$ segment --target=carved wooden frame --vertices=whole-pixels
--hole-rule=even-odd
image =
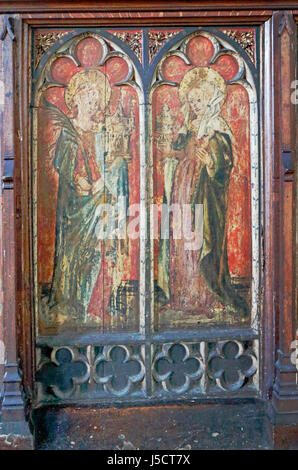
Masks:
[[[211,6],[205,2],[172,3],[168,2],[128,2],[125,7],[119,2],[111,2],[107,13],[103,2],[88,2],[88,15],[85,3],[82,13],[82,2],[53,2],[46,4],[42,2],[17,2],[3,1],[0,12],[9,14],[4,25],[3,36],[8,35],[11,40],[16,36],[13,49],[15,78],[14,123],[14,176],[15,208],[13,213],[12,202],[4,203],[4,209],[9,208],[11,221],[15,220],[16,298],[16,322],[18,326],[18,354],[12,351],[9,363],[15,364],[18,358],[26,400],[29,408],[33,383],[34,362],[31,308],[32,296],[30,289],[30,219],[30,172],[28,154],[30,143],[27,132],[29,93],[27,68],[30,58],[29,44],[31,31],[31,26],[58,25],[94,26],[99,24],[112,26],[128,24],[169,26],[176,22],[180,25],[236,25],[255,24],[262,25],[263,76],[262,125],[262,153],[264,195],[263,204],[263,264],[262,337],[261,398],[269,400],[274,396],[273,403],[278,416],[283,414],[289,421],[298,410],[298,392],[294,385],[296,381],[296,370],[290,361],[290,344],[295,338],[297,323],[295,316],[294,281],[295,228],[293,207],[294,199],[295,123],[294,106],[285,107],[280,71],[284,71],[289,84],[295,77],[295,18],[297,23],[298,13],[296,2],[271,2],[269,10],[267,2],[251,2],[250,9],[233,2],[226,3],[219,1]],[[289,54],[293,58],[289,65],[282,60],[281,39],[287,33],[290,38]],[[6,325],[14,315],[14,307],[5,293],[4,302]],[[5,277],[6,292],[14,288],[8,277],[14,270],[13,262]],[[284,143],[283,136],[284,122],[290,122],[290,140]],[[292,167],[285,167],[282,162],[285,155],[292,159]],[[8,243],[8,232],[3,243]],[[14,341],[12,331],[8,337]],[[287,230],[281,230],[287,222]],[[15,28],[12,33],[11,22]]]

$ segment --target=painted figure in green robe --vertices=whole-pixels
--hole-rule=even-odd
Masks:
[[[229,127],[221,115],[221,110],[226,94],[226,85],[224,79],[213,69],[206,67],[197,67],[186,73],[180,84],[179,94],[184,116],[184,122],[175,140],[165,145],[162,153],[164,188],[163,204],[178,204],[181,208],[185,205],[191,205],[193,220],[195,213],[195,205],[203,204],[203,235],[201,249],[185,249],[185,239],[159,238],[158,273],[156,296],[160,311],[172,311],[195,315],[199,318],[219,318],[214,312],[225,311],[237,317],[248,317],[249,309],[246,300],[237,293],[232,283],[228,265],[227,246],[227,219],[229,180],[233,164],[232,142],[234,137]]]
[[[127,163],[124,158],[116,158],[112,163],[106,164],[107,153],[105,144],[106,130],[97,115],[102,112],[110,99],[111,88],[106,77],[98,69],[81,71],[72,77],[65,92],[65,102],[74,113],[73,117],[69,118],[52,104],[46,102],[46,107],[53,122],[62,128],[56,147],[54,167],[59,176],[59,180],[56,215],[56,234],[54,268],[50,292],[47,300],[48,314],[55,318],[55,323],[74,322],[83,323],[91,319],[101,318],[105,315],[114,315],[112,297],[116,294],[117,286],[113,286],[113,272],[117,267],[119,243],[115,236],[116,225],[120,223],[120,214],[117,210],[119,201],[125,209],[128,205],[128,174]],[[91,307],[90,302],[96,283],[98,296]]]

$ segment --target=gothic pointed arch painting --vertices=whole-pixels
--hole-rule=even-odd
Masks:
[[[137,237],[128,239],[123,233],[116,234],[116,230],[126,226],[129,207],[139,204],[140,129],[139,116],[140,89],[135,68],[131,59],[123,52],[96,33],[85,32],[64,41],[62,46],[58,43],[55,53],[43,58],[44,65],[39,76],[35,94],[34,128],[37,134],[35,152],[33,160],[36,189],[35,215],[38,229],[35,255],[37,260],[35,275],[37,288],[36,313],[38,320],[38,327],[42,330],[78,328],[94,328],[98,331],[113,331],[121,329],[132,331],[138,329],[138,309],[139,245]]]
[[[171,397],[234,394],[254,395],[258,393],[259,352],[260,216],[259,89],[258,28],[156,28],[36,29],[33,36],[32,85],[32,262],[34,293],[34,318],[36,341],[36,403],[85,401],[86,396],[96,401],[129,400],[136,397],[142,401]]]
[[[162,204],[169,217],[170,235],[162,233],[161,221],[163,210],[159,210],[158,229],[154,249],[154,260],[156,324],[163,328],[191,328],[206,325],[215,326],[250,324],[252,312],[255,321],[257,314],[255,307],[258,293],[258,227],[256,222],[258,215],[257,199],[258,193],[258,142],[256,138],[258,127],[255,80],[250,61],[246,64],[239,52],[228,43],[223,35],[200,31],[189,35],[166,52],[157,65],[158,77],[152,87],[152,127],[154,135],[152,142],[154,181],[154,201],[159,208]],[[202,209],[201,219],[197,211],[197,228],[202,231],[198,236],[194,224],[195,208],[200,205]]]

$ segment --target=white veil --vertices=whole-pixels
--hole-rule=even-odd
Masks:
[[[199,139],[206,135],[211,135],[215,131],[216,131],[228,134],[232,141],[234,138],[233,134],[229,126],[221,115],[221,109],[223,102],[225,99],[225,94],[218,88],[213,83],[214,89],[213,95],[207,106],[202,118],[197,134],[197,138]],[[181,109],[185,117],[184,123],[183,124],[178,133],[186,133],[191,126],[190,113],[190,106],[187,100]]]

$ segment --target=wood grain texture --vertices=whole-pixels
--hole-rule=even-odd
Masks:
[[[297,1],[287,2],[274,0],[272,1],[249,1],[242,3],[235,1],[228,2],[224,0],[218,0],[214,2],[190,0],[186,2],[171,2],[170,0],[160,2],[156,0],[149,2],[136,0],[127,2],[115,1],[110,1],[108,8],[108,12],[121,11],[183,11],[204,10],[208,11],[227,10],[247,10],[248,8],[252,10],[271,9],[292,9],[297,8]],[[89,11],[102,11],[106,12],[107,8],[106,2],[102,1],[94,1],[84,2],[77,0],[71,2],[59,1],[45,2],[38,0],[31,1],[27,0],[19,1],[5,0],[1,2],[1,12],[8,12],[13,13],[17,12],[48,11],[76,11],[80,10]]]
[[[23,130],[21,142],[17,142],[18,152],[21,156],[16,163],[15,173],[17,192],[16,196],[17,224],[17,266],[23,266],[23,270],[18,277],[17,283],[17,299],[19,323],[23,325],[20,329],[20,353],[23,365],[25,386],[30,390],[32,385],[33,363],[32,344],[31,339],[33,320],[30,288],[32,267],[30,259],[31,248],[31,232],[30,225],[31,215],[29,202],[30,196],[30,164],[28,158],[30,147],[29,141],[30,129],[30,124],[27,119],[29,98],[28,93],[27,68],[30,58],[30,52],[27,45],[31,28],[26,25],[33,22],[35,26],[42,25],[46,18],[49,25],[49,15],[44,14],[44,19],[40,19],[40,13],[23,19],[23,27],[19,28],[18,37],[19,63],[25,64],[19,70],[17,95],[19,109],[18,126]],[[94,15],[80,14],[81,20],[77,18],[72,18],[73,12],[66,14],[64,18],[57,19],[56,11],[52,19],[53,23],[60,26],[70,21],[80,25],[82,20],[86,26],[95,24]],[[257,11],[264,22],[270,12]],[[175,21],[180,23],[183,14],[178,17],[177,13],[173,13],[171,22],[175,17]],[[244,21],[250,21],[254,13],[251,9],[249,14]],[[126,15],[130,25],[135,24],[136,20]],[[156,22],[156,13],[147,11],[148,18],[155,17]],[[102,14],[107,22],[112,15]],[[228,11],[230,17],[236,12]],[[270,330],[272,330],[272,322],[269,320]],[[268,162],[269,169],[272,162]],[[225,22],[228,18],[222,17]],[[119,15],[117,22],[121,19]],[[270,351],[267,356],[270,357]]]
[[[15,123],[15,151],[18,156],[15,167],[16,252],[15,253],[17,270],[16,283],[17,295],[16,299],[19,330],[19,355],[23,372],[23,384],[29,400],[33,385],[33,372],[32,335],[33,329],[31,283],[31,221],[30,197],[31,171],[29,158],[30,152],[30,123],[28,119],[30,97],[27,72],[30,61],[30,42],[31,26],[60,25],[92,26],[113,25],[170,25],[239,24],[265,24],[265,40],[261,51],[266,51],[267,63],[265,77],[265,104],[263,118],[265,123],[264,144],[264,269],[263,283],[264,290],[263,357],[263,383],[262,392],[265,399],[270,398],[274,379],[274,362],[277,358],[276,350],[281,347],[287,348],[296,326],[293,319],[295,314],[290,292],[294,287],[294,281],[291,260],[294,247],[293,238],[294,228],[292,210],[294,198],[292,182],[284,182],[284,170],[281,163],[282,140],[280,131],[281,125],[280,91],[282,83],[280,72],[281,63],[278,34],[278,29],[283,13],[275,10],[294,10],[294,20],[298,21],[298,2],[247,2],[241,5],[237,2],[182,2],[127,2],[124,7],[123,2],[110,2],[108,13],[104,2],[70,2],[21,2],[3,1],[0,7],[0,12],[21,13],[16,33],[17,39],[16,61],[19,65],[15,98],[17,105],[17,115]],[[289,120],[292,137],[294,134],[295,122],[292,116]],[[8,291],[14,296],[14,279],[11,279]],[[6,236],[6,243],[10,243],[10,231]],[[9,202],[7,206],[13,211],[13,203]],[[125,422],[127,414],[122,410],[122,415]],[[274,21],[270,19],[275,9]],[[23,131],[19,139],[18,129]],[[96,413],[98,420],[101,413]],[[88,420],[89,411],[85,413]],[[294,67],[294,58],[291,63]]]
[[[159,450],[174,449],[178,450],[219,449],[268,449],[272,446],[270,426],[264,412],[264,403],[248,402],[235,404],[227,403],[214,403],[195,405],[181,405],[177,406],[166,404],[154,407],[134,407],[122,409],[118,408],[101,409],[90,407],[82,409],[66,407],[64,408],[46,407],[35,412],[35,445],[37,449],[44,450],[58,449],[63,450],[114,450]]]
[[[273,71],[274,75],[274,100],[275,117],[273,145],[274,153],[273,175],[275,187],[273,190],[275,195],[274,202],[275,223],[272,232],[274,243],[274,255],[273,288],[275,319],[275,335],[276,367],[273,402],[278,417],[283,416],[286,420],[287,413],[298,414],[298,398],[296,377],[297,371],[290,359],[291,344],[295,337],[297,323],[294,304],[295,262],[295,229],[293,199],[294,191],[294,183],[292,177],[294,173],[296,131],[294,103],[289,100],[288,89],[295,78],[296,26],[290,12],[276,12],[273,16],[273,39],[276,52]],[[290,157],[292,168],[289,172],[285,165],[284,157],[285,153]]]
[[[3,120],[4,108],[4,79],[3,68],[4,67],[0,66],[0,134],[2,137],[4,130],[4,124]],[[0,342],[3,341],[3,285],[2,276],[0,276]],[[4,156],[4,141],[1,137],[0,142],[0,180],[2,181],[3,166]],[[0,213],[0,253],[2,253],[2,238],[2,210]],[[3,371],[3,367],[1,363],[0,376],[0,382],[2,385]],[[0,44],[0,64],[2,64],[2,51],[3,49],[2,44]],[[2,30],[4,21],[3,15],[0,19],[0,30]],[[0,256],[0,271],[2,274],[2,256]],[[0,363],[4,361],[4,357],[3,359]]]
[[[6,16],[6,28],[2,37],[3,51],[2,60],[2,65],[4,73],[4,85],[5,93],[3,122],[5,123],[5,131],[3,136],[4,144],[4,164],[2,182],[2,192],[3,238],[3,310],[4,340],[6,348],[6,357],[3,382],[2,421],[4,423],[10,420],[15,421],[22,421],[24,417],[23,402],[21,397],[20,384],[21,381],[18,372],[17,365],[18,361],[17,340],[17,330],[15,294],[16,257],[15,234],[15,215],[14,204],[15,200],[13,172],[15,151],[15,136],[18,135],[15,131],[14,84],[15,74],[14,61],[13,57],[16,49],[15,39]]]

